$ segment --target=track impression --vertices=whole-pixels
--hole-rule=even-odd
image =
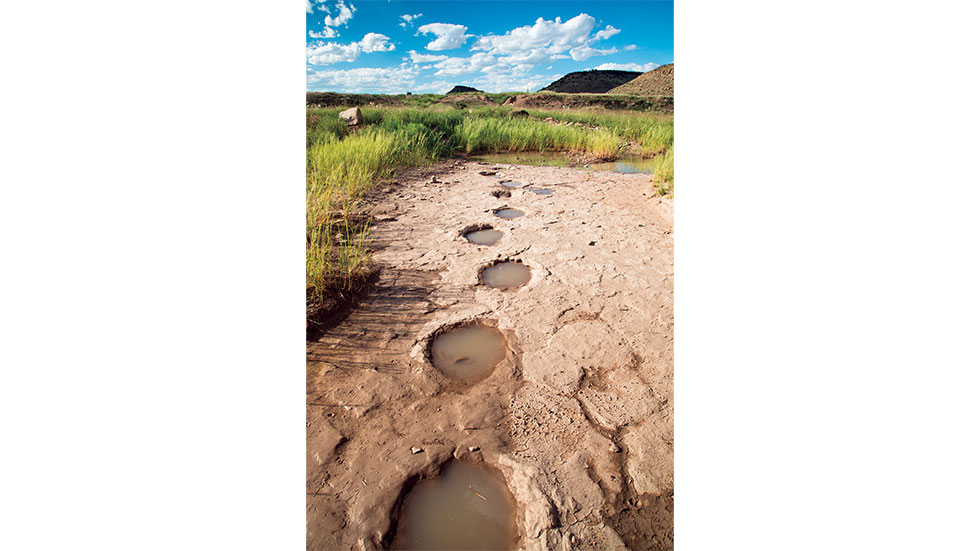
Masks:
[[[501,475],[516,505],[499,509],[516,515],[516,549],[673,549],[673,200],[656,196],[647,175],[512,165],[492,166],[452,159],[424,170],[412,169],[398,175],[398,183],[383,186],[373,201],[372,247],[377,279],[349,316],[308,346],[307,498],[309,549],[386,549],[406,541],[399,528],[413,489],[464,462],[479,462]]]

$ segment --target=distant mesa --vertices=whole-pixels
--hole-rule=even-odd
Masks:
[[[674,81],[674,63],[662,65],[651,71],[644,73],[632,80],[609,91],[612,94],[624,94],[650,96],[664,96],[673,97],[674,93],[673,87]]]
[[[451,94],[473,92],[483,92],[472,87],[460,85],[456,85],[455,87],[450,90],[447,94]]]
[[[568,93],[606,93],[614,88],[627,83],[640,76],[642,72],[611,70],[593,70],[589,71],[571,72],[541,90],[544,91]]]

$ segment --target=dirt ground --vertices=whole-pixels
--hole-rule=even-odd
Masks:
[[[513,165],[486,165],[454,159],[423,170],[414,169],[398,174],[398,183],[382,187],[372,206],[374,259],[379,269],[373,284],[347,318],[308,345],[308,548],[312,550],[385,549],[394,536],[400,502],[416,480],[435,475],[450,458],[482,460],[500,469],[517,501],[520,549],[673,549],[673,201],[655,195],[648,175]],[[427,359],[430,338],[444,326],[475,321],[498,327],[508,339],[507,356],[488,378],[469,386],[446,379]],[[516,290],[498,290],[479,285],[479,270],[499,259],[518,259],[533,270],[530,282]],[[504,236],[493,246],[476,246],[461,237],[465,229],[485,225],[503,231]],[[525,211],[524,217],[504,221],[492,211],[507,206]],[[528,187],[553,189],[551,196],[533,194]],[[525,187],[508,189],[500,181],[520,181]]]

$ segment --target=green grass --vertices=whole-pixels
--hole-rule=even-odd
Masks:
[[[674,159],[673,144],[660,156],[654,158],[654,169],[652,175],[652,180],[656,187],[657,194],[673,196],[674,170]]]
[[[315,303],[323,301],[327,289],[351,290],[365,274],[368,259],[366,241],[368,227],[366,221],[358,222],[359,205],[364,192],[379,181],[389,176],[398,166],[425,165],[446,154],[448,150],[436,134],[419,124],[407,124],[392,131],[383,127],[365,129],[342,139],[328,133],[307,148],[307,287],[310,300]]]
[[[654,113],[638,113],[634,111],[578,110],[574,111],[564,110],[528,110],[531,117],[538,119],[552,118],[557,121],[578,123],[608,129],[624,140],[637,143],[643,147],[643,156],[654,156],[666,150],[673,142],[673,116]]]
[[[603,158],[614,158],[625,145],[616,135],[606,129],[590,130],[577,127],[558,125],[525,119],[479,117],[464,120],[459,130],[459,138],[464,151],[468,153],[494,151],[565,151],[584,152]]]
[[[486,105],[461,109],[436,102],[441,96],[428,94],[405,96],[411,107],[363,107],[364,127],[352,132],[338,116],[342,108],[307,108],[307,289],[309,303],[315,307],[331,293],[349,291],[363,281],[369,267],[369,223],[363,216],[362,202],[366,191],[390,178],[397,168],[427,165],[457,152],[530,151],[559,151],[583,153],[599,158],[610,159],[621,155],[630,143],[640,144],[644,154],[657,159],[653,180],[659,193],[673,193],[673,116],[638,112],[547,111],[529,110],[530,118],[515,118],[510,107]],[[499,104],[512,94],[486,94]],[[568,125],[542,121],[549,117],[578,124]]]

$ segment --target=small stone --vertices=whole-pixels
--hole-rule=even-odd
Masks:
[[[471,446],[467,449],[471,452],[479,451],[481,447],[477,446]]]
[[[591,246],[593,246],[597,243],[594,241],[590,241],[588,245]]]
[[[425,450],[421,448],[413,446],[412,448],[411,446],[411,452],[412,454],[416,454],[420,453]]]
[[[611,442],[609,447],[609,451],[614,453],[618,453],[621,451],[619,447],[613,442]]]

